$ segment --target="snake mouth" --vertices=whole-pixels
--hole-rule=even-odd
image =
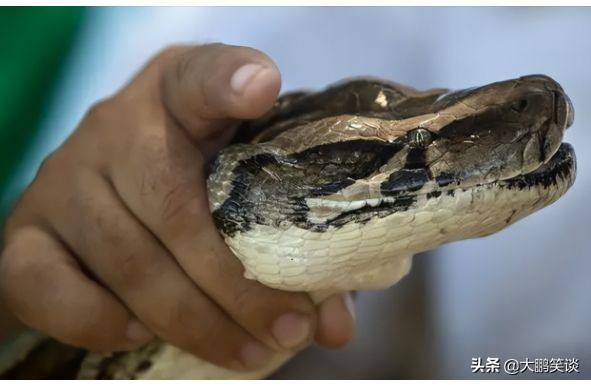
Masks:
[[[518,189],[530,188],[534,186],[540,186],[547,188],[558,183],[560,179],[567,180],[569,188],[574,183],[576,172],[576,158],[574,148],[568,143],[562,142],[555,154],[547,162],[531,172],[497,182],[501,185],[510,188],[520,188]]]

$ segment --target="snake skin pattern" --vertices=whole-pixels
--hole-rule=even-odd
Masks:
[[[410,271],[412,255],[448,242],[491,234],[559,199],[574,182],[576,171],[575,155],[572,146],[562,142],[563,134],[575,119],[572,104],[559,84],[547,76],[533,75],[454,92],[443,89],[421,91],[378,79],[355,79],[339,83],[319,92],[298,92],[282,96],[266,117],[242,124],[234,144],[221,151],[211,166],[208,184],[211,211],[216,224],[229,247],[243,263],[245,276],[277,289],[309,292],[316,301],[340,291],[384,288],[394,284]],[[135,352],[109,355],[88,354],[81,366],[78,378],[157,379],[260,378],[273,371],[291,356],[288,351],[263,370],[249,373],[238,373],[214,366],[162,342],[155,342]]]

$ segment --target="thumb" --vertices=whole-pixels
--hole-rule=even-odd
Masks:
[[[173,118],[177,122],[186,130],[194,141],[200,142],[221,135],[220,131],[229,126],[227,122],[236,119],[252,119],[260,116],[272,107],[280,90],[281,80],[279,70],[270,58],[261,52],[251,48],[216,44],[193,47],[178,47],[173,49],[173,53],[162,67],[161,92],[162,102]]]

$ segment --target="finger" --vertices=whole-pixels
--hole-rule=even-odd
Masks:
[[[333,295],[319,305],[319,326],[315,338],[316,342],[326,347],[334,348],[338,348],[343,346],[350,341],[354,334],[355,320],[354,304],[350,293],[346,293]]]
[[[121,198],[131,210],[167,248],[194,282],[198,283],[202,290],[223,308],[228,314],[253,335],[275,348],[297,349],[305,345],[311,340],[315,327],[315,308],[306,294],[282,292],[268,288],[257,282],[245,279],[242,265],[226,246],[214,225],[208,206],[203,161],[198,157],[192,144],[185,136],[168,132],[164,138],[155,137],[149,146],[145,141],[140,148],[131,148],[127,159],[118,166],[109,170],[116,190]]]
[[[137,348],[152,339],[152,334],[142,326],[112,294],[92,281],[81,272],[77,263],[58,241],[41,229],[32,226],[19,229],[11,238],[1,260],[0,269],[0,281],[5,299],[19,319],[31,327],[71,345],[98,351],[129,350]]]
[[[175,120],[188,130],[194,140],[199,142],[219,133],[220,122],[229,119],[245,119],[256,118],[271,108],[275,101],[280,89],[281,82],[279,70],[270,58],[261,52],[251,48],[216,44],[193,47],[178,47],[162,56],[162,101]]]
[[[167,341],[210,362],[235,369],[253,369],[262,366],[273,353],[235,323],[192,282],[179,267],[171,256],[159,243],[127,210],[118,199],[109,185],[98,175],[90,173],[78,173],[78,182],[85,187],[68,198],[68,210],[56,210],[52,216],[52,222],[67,243],[96,276],[116,293],[148,328]]]

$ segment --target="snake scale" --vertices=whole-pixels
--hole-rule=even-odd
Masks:
[[[532,75],[453,92],[443,89],[420,91],[388,81],[365,78],[344,81],[319,92],[295,92],[280,97],[271,111],[260,119],[243,123],[233,144],[222,150],[210,166],[208,185],[211,212],[218,228],[230,248],[243,263],[246,277],[277,289],[309,292],[317,302],[339,291],[384,288],[394,284],[410,271],[412,255],[451,241],[483,236],[496,232],[560,198],[574,182],[576,171],[574,148],[562,141],[565,130],[573,123],[574,113],[570,100],[558,83],[545,75]],[[80,366],[77,378],[260,378],[271,372],[291,356],[288,351],[260,372],[237,373],[211,365],[162,342],[155,342],[135,352],[107,355],[88,353]]]

